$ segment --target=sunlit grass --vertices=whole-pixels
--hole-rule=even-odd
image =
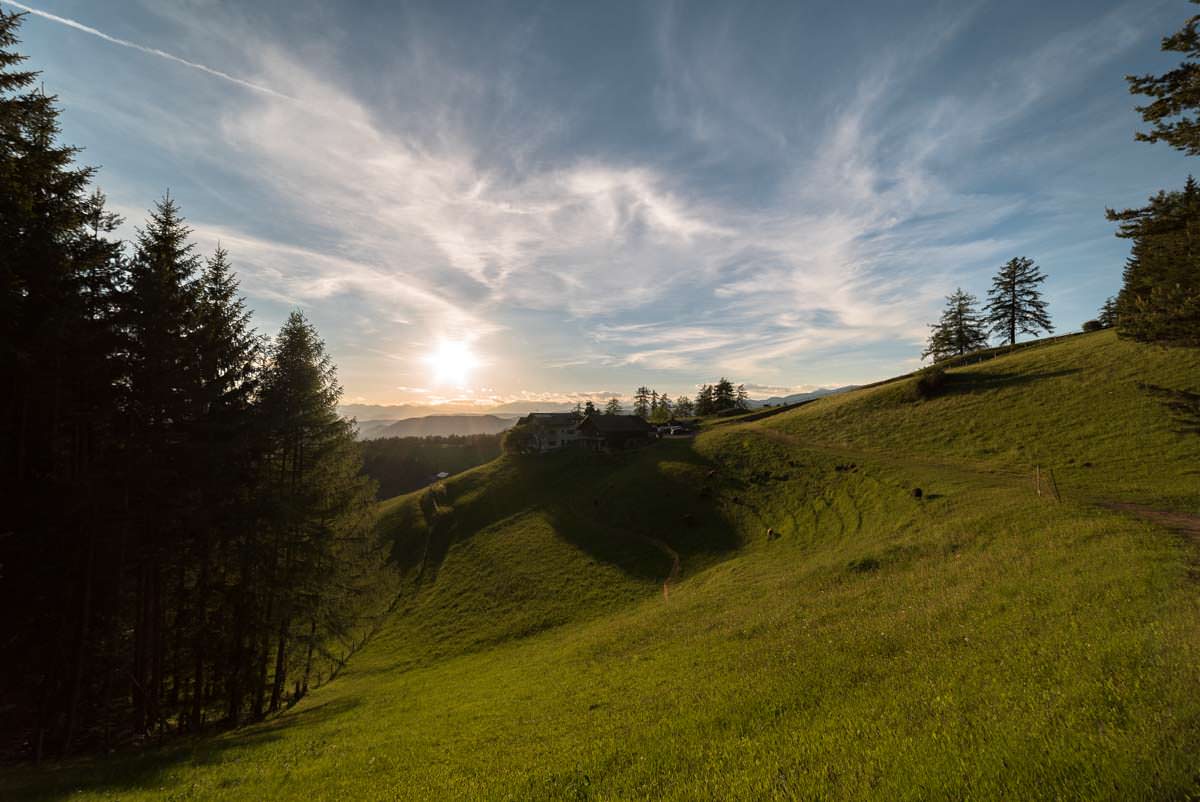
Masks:
[[[1198,510],[1200,438],[1178,436],[1160,403],[1143,394],[1138,382],[1200,391],[1200,363],[1194,353],[1143,348],[1100,333],[954,372],[946,395],[919,402],[894,384],[825,400],[759,423],[716,427],[693,442],[669,442],[642,453],[602,459],[576,454],[492,463],[451,479],[433,500],[418,494],[388,501],[383,519],[408,589],[389,625],[340,677],[273,722],[148,753],[0,774],[4,798],[159,799],[720,799],[1184,799],[1200,793],[1200,586],[1190,575],[1197,545],[1161,529],[1095,506],[1113,499]],[[660,585],[669,568],[653,537],[679,551],[684,571],[665,601]],[[1034,493],[1030,469],[1054,467],[1064,502]]]

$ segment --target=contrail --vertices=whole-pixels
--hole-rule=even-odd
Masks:
[[[256,91],[287,100],[295,101],[296,99],[268,87],[245,80],[205,65],[187,60],[159,49],[145,46],[109,35],[77,21],[39,10],[14,0],[0,0],[0,5],[5,3],[28,13],[72,28],[120,46],[136,50],[174,62]]]

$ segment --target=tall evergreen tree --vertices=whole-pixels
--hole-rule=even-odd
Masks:
[[[680,395],[676,400],[674,404],[674,415],[681,418],[685,417],[689,417],[693,415],[695,410],[695,406],[692,399],[685,395]]]
[[[1010,345],[1015,344],[1018,334],[1024,333],[1036,336],[1043,331],[1052,334],[1053,328],[1039,289],[1046,277],[1030,258],[1016,257],[1004,265],[993,279],[993,284],[988,295],[988,303],[985,309],[985,322],[991,326],[992,331],[1004,337]]]
[[[960,288],[946,298],[947,304],[939,322],[930,326],[931,330],[926,350],[922,354],[922,359],[931,357],[936,362],[949,357],[961,355],[987,346],[987,335],[984,328],[984,322],[977,309],[977,300],[975,296],[965,292]]]
[[[642,386],[636,389],[634,397],[633,410],[633,414],[645,418],[649,417],[650,411],[650,391],[646,386]]]
[[[715,395],[714,386],[705,383],[700,389],[695,400],[694,407],[695,415],[704,416],[712,414],[717,410],[715,403]]]
[[[738,384],[735,389],[734,401],[735,405],[738,409],[747,409],[749,404],[749,396],[744,384]]]
[[[733,385],[726,377],[721,377],[717,384],[713,387],[713,397],[714,411],[718,412],[735,407],[735,390]]]
[[[1117,301],[1115,297],[1109,297],[1100,308],[1097,320],[1103,328],[1111,328],[1116,326],[1118,317],[1117,308]]]
[[[115,470],[110,458],[117,438],[112,351],[116,329],[111,313],[113,288],[121,282],[120,244],[109,239],[118,219],[104,210],[103,195],[88,192],[92,169],[75,165],[76,149],[60,144],[56,99],[34,88],[38,74],[20,68],[25,58],[15,51],[21,16],[0,10],[0,368],[6,387],[0,406],[0,478],[6,497],[4,536],[0,538],[0,609],[10,610],[5,652],[18,657],[0,668],[0,709],[30,736],[35,757],[47,749],[70,752],[84,708],[93,705],[88,680],[107,671],[95,658],[110,648],[108,633],[97,626],[116,604],[112,565],[116,532],[101,524],[114,518],[108,483]]]
[[[1150,132],[1140,132],[1135,136],[1139,141],[1152,142],[1164,141],[1189,155],[1200,155],[1200,122],[1195,114],[1200,104],[1200,38],[1197,30],[1200,16],[1192,16],[1177,33],[1162,39],[1161,46],[1162,51],[1183,54],[1185,60],[1176,68],[1162,75],[1126,76],[1131,93],[1148,96],[1154,100],[1136,109],[1151,127]]]
[[[312,660],[320,635],[346,627],[334,589],[348,584],[341,579],[355,574],[363,556],[370,556],[374,484],[360,475],[361,459],[351,423],[338,415],[337,405],[342,393],[333,364],[316,332],[299,311],[292,313],[277,337],[263,382],[261,405],[269,443],[264,472],[271,524],[257,581],[262,589],[253,653],[257,659],[252,710],[256,716],[280,709],[299,634],[305,650],[303,686],[307,686]],[[361,545],[361,554],[346,554],[347,544]]]
[[[612,397],[607,403],[605,407],[605,414],[612,415],[618,415],[623,414],[623,408],[618,398]]]
[[[1195,180],[1189,177],[1182,191],[1160,192],[1143,208],[1108,212],[1109,219],[1120,224],[1117,236],[1133,241],[1123,275],[1123,284],[1116,303],[1116,320],[1120,335],[1143,341],[1154,341],[1181,345],[1200,344],[1200,245],[1200,189]]]

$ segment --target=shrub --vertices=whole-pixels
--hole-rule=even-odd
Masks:
[[[1081,329],[1085,332],[1093,332],[1102,330],[1105,326],[1098,320],[1093,320],[1084,321]]]
[[[534,447],[532,434],[527,426],[515,426],[506,432],[505,431],[502,443],[503,452],[506,454],[519,454],[524,453]]]
[[[927,400],[940,394],[946,384],[946,374],[944,368],[936,365],[922,370],[915,379],[914,389],[917,399]]]

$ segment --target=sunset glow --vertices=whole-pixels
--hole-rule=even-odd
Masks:
[[[435,384],[465,387],[471,373],[479,364],[468,343],[461,341],[442,340],[438,345],[435,351],[426,358],[426,362],[433,368],[432,378]]]

